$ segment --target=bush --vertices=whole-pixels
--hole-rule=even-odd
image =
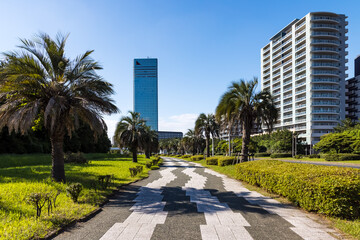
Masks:
[[[320,155],[318,154],[311,154],[307,157],[312,158],[320,158]]]
[[[70,195],[71,199],[75,202],[77,202],[81,191],[82,191],[83,187],[81,183],[72,183],[74,184],[70,184],[66,189],[66,192]]]
[[[268,157],[272,154],[264,152],[263,152],[261,153],[256,153],[255,152],[254,157]]]
[[[319,212],[330,216],[341,217],[351,219],[360,218],[360,170],[348,168],[339,167],[292,163],[272,160],[260,160],[236,165],[236,178],[247,182],[253,185],[259,186],[267,190],[284,196],[306,210]]]
[[[100,175],[99,177],[98,175],[98,180],[100,187],[104,190],[106,190],[109,186],[111,183],[111,179],[114,178],[110,175]]]
[[[300,159],[304,157],[305,156],[301,154],[299,155],[295,155],[294,158],[296,159]]]
[[[88,161],[85,157],[83,153],[80,152],[74,153],[69,152],[65,154],[64,158],[64,162],[67,163],[85,164],[89,163],[88,162]]]
[[[194,161],[199,161],[204,159],[204,155],[193,155],[195,156],[191,156],[191,160]]]
[[[156,170],[160,168],[159,166],[154,165],[153,167],[152,165],[150,169],[152,170]]]
[[[147,168],[151,168],[152,164],[152,161],[146,161],[145,167],[146,166]]]
[[[218,160],[218,166],[223,166],[232,165],[234,161],[237,158],[235,157],[220,157]]]
[[[192,156],[190,155],[183,155],[182,158],[190,158]]]
[[[209,157],[207,158],[206,159],[206,164],[209,165],[218,165],[218,161],[219,157]]]
[[[360,160],[360,155],[358,154],[342,153],[338,154],[326,154],[324,157],[326,161],[339,161],[356,160]]]
[[[292,154],[288,153],[274,153],[269,156],[272,158],[285,158],[292,157]]]

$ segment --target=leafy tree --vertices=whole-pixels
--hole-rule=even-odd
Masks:
[[[320,141],[316,144],[314,145],[314,149],[325,153],[329,152],[344,153],[349,153],[353,152],[352,144],[354,144],[354,138],[345,133],[330,133],[322,136]]]
[[[274,126],[277,121],[279,117],[279,112],[277,108],[275,107],[274,100],[273,96],[268,92],[264,92],[264,94],[268,95],[267,97],[268,101],[265,101],[263,106],[264,106],[262,110],[262,120],[265,125],[266,125],[268,133],[271,134],[273,131]]]
[[[39,34],[35,41],[22,39],[21,42],[20,51],[16,52],[5,53],[5,60],[0,70],[0,100],[2,104],[0,108],[0,128],[7,125],[10,132],[14,130],[24,135],[33,126],[35,120],[42,118],[44,127],[49,135],[52,148],[52,178],[58,182],[65,182],[64,159],[63,146],[66,133],[70,136],[74,130],[78,128],[80,119],[89,125],[95,134],[101,135],[106,127],[101,114],[107,114],[116,113],[118,110],[109,96],[113,93],[112,85],[99,76],[96,71],[101,69],[100,65],[89,57],[93,51],[88,51],[79,56],[75,60],[71,60],[65,56],[65,47],[67,36],[58,35],[54,41],[46,34]]]
[[[273,132],[270,136],[270,148],[271,152],[276,153],[284,153],[291,152],[292,150],[292,140],[293,134],[291,131],[287,130],[280,130]]]
[[[136,112],[129,111],[130,116],[123,116],[120,121],[117,125],[114,138],[116,143],[121,147],[127,147],[132,153],[133,157],[133,162],[137,162],[137,153],[139,148],[145,144],[146,138],[146,121],[140,118],[140,114]]]
[[[216,115],[218,119],[221,119],[221,116],[225,116],[225,118],[230,119],[232,115],[234,119],[238,120],[242,128],[242,161],[248,161],[248,155],[251,131],[253,127],[255,122],[260,122],[262,115],[261,114],[267,105],[271,104],[271,95],[267,92],[262,92],[256,93],[257,80],[255,77],[252,81],[246,82],[244,80],[240,80],[240,82],[233,82],[229,88],[228,91],[223,94],[218,105],[216,109]]]
[[[146,158],[150,158],[151,154],[151,153],[159,151],[158,150],[159,143],[158,139],[158,135],[156,131],[151,129],[150,126],[146,126],[145,129],[145,136],[144,143],[142,147],[145,153]]]
[[[354,121],[349,118],[345,118],[347,119],[341,120],[341,122],[335,127],[334,128],[334,132],[336,133],[340,133],[347,130],[351,130],[357,125]]]

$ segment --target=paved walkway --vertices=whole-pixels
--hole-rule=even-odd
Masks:
[[[104,206],[103,211],[85,223],[79,223],[58,236],[54,239],[116,240],[141,239],[201,239],[208,240],[222,239],[226,240],[239,239],[272,239],[276,240],[319,239],[331,240],[336,232],[312,220],[309,215],[293,207],[281,204],[273,199],[263,196],[256,192],[250,191],[242,186],[240,182],[229,178],[212,170],[205,168],[198,164],[172,158],[165,158],[164,164],[158,171],[152,171],[149,178],[127,186]]]

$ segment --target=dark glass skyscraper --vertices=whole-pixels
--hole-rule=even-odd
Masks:
[[[158,73],[157,69],[158,63],[157,59],[153,58],[148,58],[144,59],[134,59],[134,111],[140,113],[141,118],[145,119],[150,127],[154,130],[158,131]]]

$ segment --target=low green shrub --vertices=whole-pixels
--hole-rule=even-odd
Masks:
[[[236,178],[254,185],[259,186],[267,190],[284,196],[306,210],[319,212],[331,216],[353,219],[360,217],[360,170],[349,168],[303,164],[293,163],[271,160],[260,160],[236,165]]]
[[[285,158],[292,157],[292,154],[288,153],[274,153],[269,156],[272,158]]]
[[[204,159],[204,155],[193,155],[195,156],[191,156],[191,160],[194,161],[199,161]]]
[[[183,155],[182,158],[190,158],[192,156],[190,155]]]
[[[160,168],[159,166],[155,165],[153,167],[152,165],[150,169],[152,170],[156,170]]]
[[[299,155],[295,155],[294,158],[296,159],[300,159],[304,157],[304,155],[300,154]]]
[[[209,165],[218,165],[218,161],[219,157],[215,156],[213,157],[207,157],[206,160],[206,164]]]
[[[99,187],[100,185],[101,189],[106,190],[109,186],[111,183],[111,179],[112,181],[113,176],[109,175],[100,175],[99,177],[98,175],[98,179]]]
[[[145,163],[146,168],[151,168],[152,164],[152,161],[146,161],[146,165]]]
[[[339,161],[356,160],[360,160],[360,155],[358,154],[342,153],[338,154],[326,154],[325,156],[325,160],[328,161]]]
[[[307,156],[310,158],[320,158],[320,154],[311,154]]]
[[[232,165],[234,161],[236,158],[237,157],[232,157],[227,156],[223,157],[220,157],[218,160],[218,166],[223,166]]]
[[[264,152],[265,153],[256,153],[255,152],[254,157],[268,157],[272,154],[268,153]]]
[[[72,183],[74,184],[70,184],[66,189],[66,191],[73,201],[76,202],[78,201],[78,198],[83,188],[82,184],[80,183]]]

